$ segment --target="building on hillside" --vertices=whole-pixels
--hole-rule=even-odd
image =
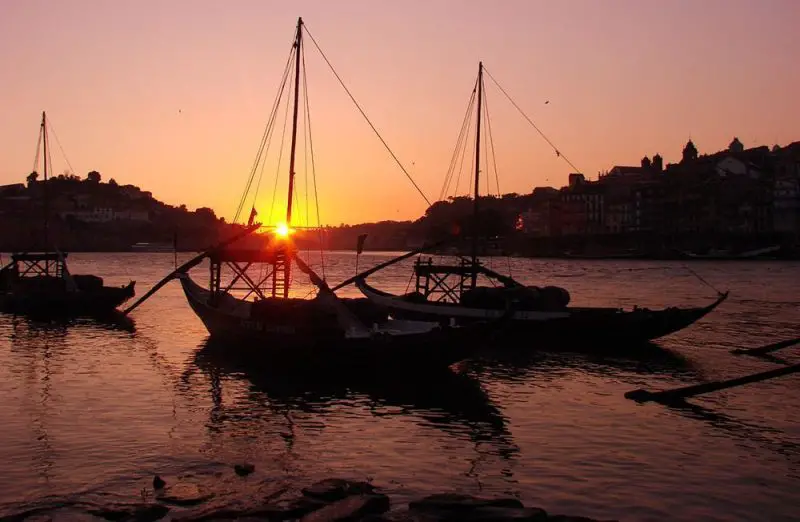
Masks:
[[[560,206],[560,213],[561,235],[588,235],[602,233],[605,227],[604,220],[605,215],[604,188],[599,182],[588,181],[583,174],[569,174],[570,185],[561,189]]]

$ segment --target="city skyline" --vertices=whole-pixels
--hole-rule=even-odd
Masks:
[[[457,18],[450,2],[429,2],[402,7],[351,1],[332,5],[314,0],[290,5],[240,1],[234,10],[219,2],[113,3],[85,0],[65,5],[46,2],[4,3],[0,20],[0,66],[15,77],[0,87],[8,106],[0,134],[0,184],[22,182],[31,168],[41,110],[46,110],[57,134],[50,144],[57,174],[68,167],[61,156],[61,145],[77,176],[94,169],[121,183],[139,185],[163,201],[192,208],[207,206],[230,220],[241,195],[288,54],[296,18],[300,15],[364,110],[431,201],[438,197],[480,60],[567,157],[590,178],[616,164],[637,165],[642,156],[660,153],[666,163],[677,161],[687,139],[692,138],[702,153],[724,149],[735,135],[747,146],[789,144],[800,134],[788,114],[797,113],[800,75],[789,59],[800,47],[790,30],[800,11],[792,1],[675,3],[662,7],[631,2],[505,2],[491,6],[465,1]],[[308,84],[323,224],[417,218],[427,206],[372,133],[311,44],[307,44]],[[487,79],[487,93],[502,193],[531,191],[534,186],[563,186],[572,169],[561,160]],[[258,202],[260,217],[270,212],[274,172],[266,174]],[[285,193],[287,167],[284,157],[277,200]],[[35,42],[36,26],[52,39]],[[733,39],[730,34],[749,34],[753,38]]]

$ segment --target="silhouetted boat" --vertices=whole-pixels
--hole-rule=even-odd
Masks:
[[[728,293],[721,293],[714,302],[705,307],[689,308],[670,307],[658,311],[636,307],[632,310],[613,308],[569,307],[570,295],[566,289],[553,286],[540,287],[528,286],[483,266],[479,260],[479,186],[482,106],[484,68],[481,62],[473,96],[477,90],[476,132],[473,206],[472,254],[470,258],[461,257],[458,264],[434,264],[430,257],[426,262],[420,259],[414,264],[416,290],[405,295],[394,295],[375,288],[365,281],[375,268],[353,278],[353,282],[366,297],[396,318],[461,324],[496,319],[513,311],[510,320],[503,330],[504,338],[521,342],[497,343],[501,349],[528,349],[533,344],[554,341],[571,344],[593,341],[638,342],[652,340],[686,328],[710,312],[727,298]],[[492,286],[477,286],[479,275],[489,281]],[[383,263],[382,269],[394,262]]]
[[[297,363],[305,367],[316,365],[331,369],[352,368],[386,364],[395,369],[399,365],[449,365],[470,355],[469,347],[494,330],[494,322],[477,322],[466,326],[393,319],[366,298],[340,299],[324,280],[300,258],[292,237],[292,206],[294,201],[295,159],[299,97],[302,57],[304,25],[299,19],[287,72],[294,65],[294,90],[286,222],[274,230],[267,246],[254,249],[232,246],[260,228],[253,220],[257,212],[252,208],[248,225],[240,234],[197,256],[177,269],[126,311],[132,310],[170,279],[177,277],[192,309],[202,321],[213,338],[229,343],[231,349],[283,363]],[[291,271],[295,265],[308,276],[318,293],[311,299],[290,297]],[[196,283],[187,272],[205,259],[210,263],[210,279],[208,289]],[[223,277],[223,268],[231,269],[230,280]],[[269,126],[275,124],[273,118],[263,136],[270,136]],[[262,141],[257,165],[265,146]]]
[[[103,279],[95,275],[74,275],[69,272],[66,260],[67,254],[56,249],[52,251],[15,253],[11,257],[11,261],[0,269],[0,311],[10,313],[43,316],[66,316],[99,315],[111,313],[119,306],[135,295],[133,280],[127,286],[111,287],[104,285]],[[44,181],[42,185],[44,205],[44,245],[49,248],[47,233],[49,207],[48,196],[48,137],[46,116],[43,111],[39,138],[43,154],[44,170]]]

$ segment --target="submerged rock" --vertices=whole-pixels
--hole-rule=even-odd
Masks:
[[[255,465],[248,463],[242,464],[235,464],[234,469],[235,473],[240,476],[247,476],[255,471]]]
[[[409,508],[413,511],[467,511],[482,508],[494,507],[499,508],[524,508],[523,504],[518,499],[512,498],[507,498],[489,499],[474,497],[467,495],[452,493],[430,495],[420,500],[409,502]]]
[[[569,515],[551,515],[547,520],[550,522],[618,522],[615,520],[595,520],[594,518],[584,517],[577,517]]]
[[[115,505],[93,508],[87,510],[89,514],[111,521],[140,522],[150,522],[159,520],[166,516],[170,508],[161,504],[151,503],[153,504],[125,504]]]
[[[302,489],[302,493],[306,496],[330,502],[340,500],[352,495],[357,495],[373,493],[376,489],[369,482],[351,481],[344,479],[332,478],[320,481],[306,488]]]
[[[452,493],[429,496],[409,504],[409,517],[405,520],[420,520],[418,516],[428,517],[424,520],[433,520],[441,522],[459,521],[464,522],[514,521],[542,522],[548,520],[547,514],[543,509],[530,507],[526,508],[518,499],[510,498],[487,499]]]
[[[198,485],[190,483],[179,483],[161,490],[157,494],[157,500],[166,503],[181,506],[193,506],[209,500],[214,497],[214,493],[204,493]]]
[[[360,494],[351,496],[345,498],[334,502],[318,510],[314,511],[302,518],[302,522],[340,522],[357,520],[367,515],[384,513],[390,509],[390,501],[388,496],[381,494]]]

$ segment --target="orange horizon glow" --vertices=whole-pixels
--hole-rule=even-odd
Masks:
[[[207,207],[231,221],[245,185],[291,47],[296,20],[300,16],[362,108],[431,202],[438,200],[480,61],[556,146],[589,179],[615,165],[638,165],[642,157],[661,153],[665,163],[678,161],[682,147],[690,137],[702,154],[722,150],[736,135],[747,147],[800,141],[800,127],[789,114],[800,114],[800,69],[791,65],[800,48],[794,29],[800,17],[800,4],[792,0],[724,0],[655,2],[582,0],[478,2],[414,1],[394,4],[364,0],[301,0],[290,5],[240,0],[234,8],[214,0],[132,1],[75,0],[67,3],[36,1],[2,3],[0,18],[0,68],[10,73],[0,87],[5,109],[0,131],[0,184],[23,183],[32,166],[41,111],[45,110],[56,134],[51,134],[52,174],[72,166],[79,177],[97,169],[105,181],[137,185],[168,204]],[[292,222],[297,227],[419,218],[427,206],[346,95],[308,37],[305,46],[314,165],[304,127],[298,131],[295,199]],[[486,97],[493,144],[483,144],[481,193],[529,193],[535,186],[564,186],[572,169],[521,116],[487,76]],[[254,203],[267,224],[285,217],[289,140],[286,134],[279,154],[285,112],[282,107]],[[463,173],[444,196],[470,193],[472,143],[468,143]],[[489,151],[495,149],[498,179]],[[31,38],[31,27],[47,38]]]

